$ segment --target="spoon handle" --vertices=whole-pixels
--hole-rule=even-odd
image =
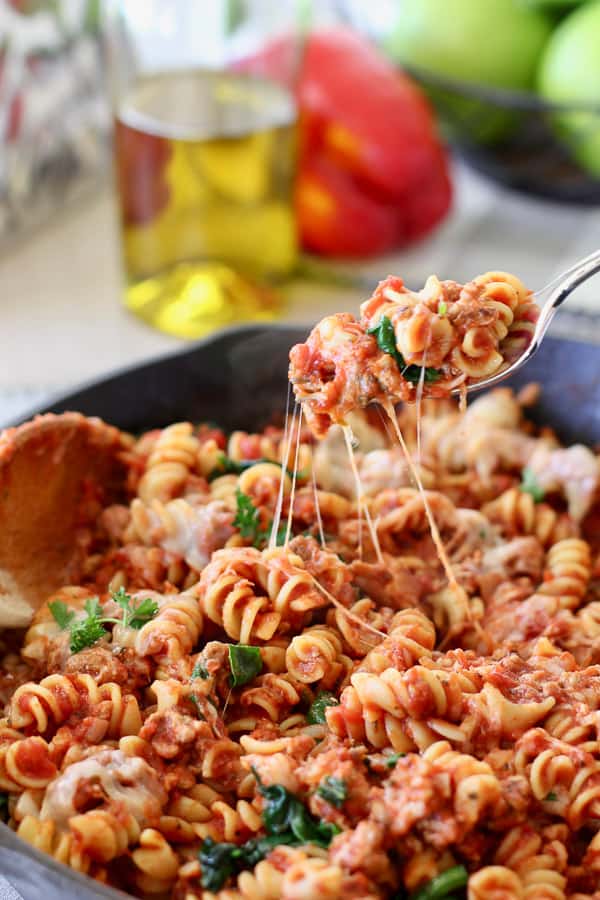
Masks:
[[[593,275],[600,272],[600,250],[596,250],[573,267],[553,290],[542,307],[536,330],[537,343],[543,337],[556,311],[573,291],[581,284]]]

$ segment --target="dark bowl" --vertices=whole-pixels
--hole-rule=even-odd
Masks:
[[[422,68],[407,66],[406,70],[428,94],[438,114],[443,132],[459,154],[476,169],[512,189],[555,200],[586,205],[600,205],[600,162],[596,176],[587,171],[579,162],[587,141],[600,148],[600,104],[595,106],[571,103],[552,103],[531,92],[514,91],[450,79]]]
[[[101,417],[123,429],[134,432],[180,420],[214,420],[227,429],[239,428],[252,429],[266,425],[273,415],[283,411],[286,404],[288,351],[292,344],[305,338],[305,330],[287,326],[250,325],[221,332],[179,353],[125,370],[58,398],[42,409],[32,410],[31,414],[72,410]],[[552,425],[564,441],[600,442],[600,348],[592,344],[548,337],[533,360],[508,383],[517,388],[532,381],[541,382],[543,389],[541,398],[530,414],[535,420]],[[122,893],[102,886],[72,871],[21,841],[6,825],[0,823],[0,898],[8,900],[93,900],[124,897]]]

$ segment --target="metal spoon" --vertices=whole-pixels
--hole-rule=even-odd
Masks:
[[[466,389],[470,392],[490,387],[499,383],[512,375],[532,357],[538,349],[558,309],[570,294],[582,283],[600,271],[600,250],[597,250],[558,275],[540,290],[534,293],[535,300],[542,301],[543,296],[547,294],[546,299],[540,303],[541,311],[535,327],[532,339],[523,354],[514,361],[511,365],[489,377],[470,383]],[[458,394],[462,389],[456,388],[453,393]]]

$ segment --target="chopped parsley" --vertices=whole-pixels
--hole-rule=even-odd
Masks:
[[[438,308],[437,312],[440,317],[444,317],[447,313],[447,305],[446,301],[440,301],[438,305]]]
[[[331,776],[326,776],[321,782],[316,792],[320,797],[338,809],[340,809],[347,797],[347,786],[345,780]]]
[[[132,628],[139,629],[156,615],[159,608],[157,602],[149,598],[144,598],[136,604],[123,588],[111,593],[112,599],[124,610],[122,619],[105,616],[98,597],[87,598],[84,605],[85,617],[77,620],[74,611],[69,609],[63,601],[55,601],[48,604],[51,614],[61,629],[70,631],[70,649],[73,654],[91,646],[109,634],[103,625],[110,623]]]
[[[521,491],[525,493],[529,493],[532,497],[535,503],[539,503],[544,499],[545,493],[542,487],[540,486],[534,473],[529,467],[525,467],[522,472],[522,479],[519,486]]]
[[[248,683],[262,671],[263,664],[260,649],[257,647],[240,644],[235,645],[229,645],[229,661],[231,673],[231,686],[235,688]]]
[[[467,885],[468,879],[468,873],[465,867],[460,864],[449,869],[432,879],[421,888],[411,895],[410,900],[444,900],[454,895],[454,892],[463,888]]]
[[[394,328],[390,319],[386,316],[382,316],[380,323],[366,332],[375,335],[380,349],[393,357],[404,379],[415,384],[419,382],[423,371],[423,367],[415,365],[407,365],[402,355],[397,349]],[[441,370],[430,367],[425,367],[424,372],[424,382],[429,383],[435,383],[441,376]]]
[[[558,796],[555,791],[550,791],[544,798],[545,802],[554,802],[558,800]]]
[[[48,604],[51,614],[61,629],[70,631],[70,649],[72,653],[76,653],[93,644],[108,634],[101,622],[101,616],[102,610],[97,596],[85,600],[84,609],[86,614],[85,618],[76,620],[74,611],[70,610],[63,601],[55,601]]]
[[[230,877],[245,870],[251,869],[278,845],[296,846],[311,843],[324,848],[328,847],[332,839],[340,830],[336,825],[315,819],[298,798],[281,785],[263,785],[255,772],[259,791],[266,801],[263,813],[263,822],[267,833],[265,837],[251,839],[244,844],[218,843],[207,837],[201,845],[198,856],[202,870],[201,884],[204,889],[214,892],[219,891]]]
[[[65,603],[61,601],[53,601],[48,604],[51,613],[56,622],[61,630],[67,629],[74,618],[75,612],[69,609]]]
[[[328,706],[334,706],[339,705],[339,701],[332,693],[325,691],[320,691],[311,704],[307,714],[307,722],[310,724],[326,724],[326,720],[325,711]]]
[[[241,536],[252,541],[253,546],[259,548],[268,541],[271,530],[271,523],[264,529],[261,523],[260,511],[254,505],[251,498],[238,488],[236,492],[236,515],[233,522],[234,527],[238,528]],[[276,535],[276,544],[280,546],[285,542],[286,525],[281,525]]]
[[[157,602],[150,598],[146,598],[142,599],[135,605],[130,595],[126,593],[122,586],[116,592],[112,592],[112,599],[120,606],[123,611],[122,626],[139,630],[149,621],[154,618],[157,613],[159,608]]]

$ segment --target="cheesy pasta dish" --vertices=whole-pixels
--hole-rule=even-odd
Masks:
[[[526,339],[536,318],[531,296],[515,277],[492,272],[465,286],[430,279],[421,296],[406,291],[399,279],[387,279],[363,307],[360,322],[345,314],[327,319],[291,355],[291,378],[301,404],[285,421],[253,434],[182,422],[118,441],[127,477],[122,503],[108,502],[101,491],[85,498],[93,513],[76,536],[82,562],[76,580],[51,593],[24,632],[0,635],[3,657],[0,673],[0,815],[21,838],[73,869],[140,897],[266,900],[441,900],[600,900],[600,517],[598,456],[584,445],[562,446],[550,428],[535,428],[526,417],[538,389],[497,389],[474,400],[463,413],[446,394],[467,380],[497,370]]]

